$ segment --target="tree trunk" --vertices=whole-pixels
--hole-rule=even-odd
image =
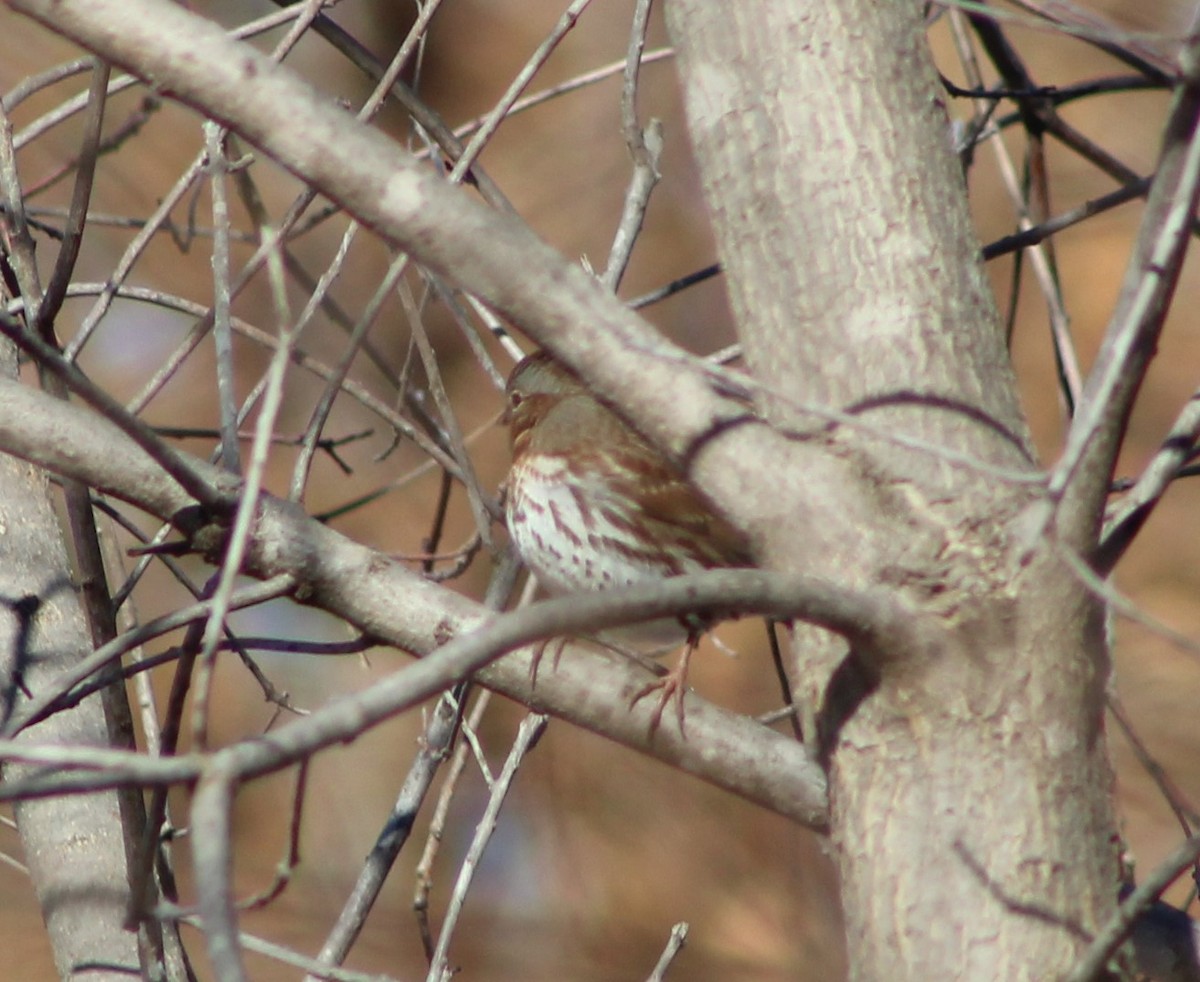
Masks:
[[[759,487],[727,507],[768,516],[755,541],[771,567],[832,576],[849,585],[890,584],[933,629],[923,649],[846,652],[840,645],[795,645],[795,682],[818,722],[818,746],[830,765],[833,834],[841,877],[852,976],[857,979],[1046,979],[1066,971],[1116,901],[1118,873],[1102,706],[1109,665],[1100,606],[1071,571],[1048,534],[1031,533],[1028,517],[1038,496],[1037,471],[967,208],[964,185],[917,4],[837,3],[714,4],[672,0],[667,17],[678,52],[689,123],[742,341],[770,419],[793,433],[799,467],[757,475]],[[835,424],[806,408],[849,414]]]
[[[60,978],[123,979],[141,976],[137,933],[123,929],[129,895],[125,848],[117,792],[32,799],[16,803],[16,817],[24,854],[46,924]],[[0,661],[5,719],[22,701],[21,692],[38,693],[93,650],[44,474],[25,462],[0,453]],[[101,694],[95,694],[17,736],[25,742],[106,747],[109,741]],[[0,346],[0,376],[16,377],[15,353],[10,345]],[[4,776],[11,781],[35,770],[8,764]]]

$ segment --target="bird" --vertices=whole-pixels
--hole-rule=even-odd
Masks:
[[[711,569],[754,566],[747,538],[725,518],[707,496],[687,480],[684,473],[585,385],[577,374],[541,350],[524,357],[514,368],[506,385],[506,406],[502,419],[509,424],[512,458],[505,498],[506,523],[517,552],[542,585],[554,593],[602,590],[653,583],[669,577]],[[657,729],[666,705],[675,697],[680,731],[684,725],[682,698],[690,656],[709,623],[695,614],[654,623],[642,637],[659,641],[687,639],[677,667],[636,694],[632,703],[661,688],[660,702],[651,719],[651,731]]]

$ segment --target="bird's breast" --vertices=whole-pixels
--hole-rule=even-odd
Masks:
[[[687,556],[664,551],[634,505],[626,499],[594,468],[572,466],[564,456],[526,454],[511,472],[506,510],[510,534],[522,558],[544,584],[556,591],[594,590],[633,585],[702,569],[704,565]]]

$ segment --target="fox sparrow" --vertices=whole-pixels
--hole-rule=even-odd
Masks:
[[[535,352],[516,365],[508,381],[506,419],[510,426],[513,461],[508,481],[506,508],[509,531],[522,558],[544,585],[556,592],[588,591],[635,585],[707,569],[753,565],[745,539],[668,460],[591,393],[577,376],[542,352]],[[655,622],[658,643],[687,636],[687,645],[676,669],[635,695],[634,702],[659,687],[664,691],[651,723],[655,728],[669,699],[675,694],[682,729],[682,696],[688,660],[705,625],[699,618]]]

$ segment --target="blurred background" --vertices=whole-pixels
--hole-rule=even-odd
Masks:
[[[839,978],[843,946],[832,871],[818,838],[767,812],[553,721],[506,804],[451,950],[466,979],[634,979],[648,976],[674,923],[687,920],[692,931],[671,976],[701,981]],[[509,118],[484,150],[480,163],[533,228],[567,256],[603,269],[631,171],[620,126],[620,70]],[[416,748],[423,720],[415,713],[316,758],[310,773],[301,838],[301,862],[278,900],[243,917],[242,928],[310,955],[318,950],[389,810]],[[350,441],[316,458],[303,503],[347,535],[415,563],[427,550],[442,477],[363,400],[344,394],[334,404],[325,436]],[[111,99],[104,132],[123,136],[101,161],[76,280],[104,282],[137,230],[205,146],[199,117],[168,103],[146,105],[147,90],[135,85]],[[180,444],[197,456],[212,453],[219,418],[211,337],[189,352],[165,386],[146,388],[196,323],[196,312],[119,298],[79,355],[85,371],[120,399],[144,403],[144,417],[157,426],[195,428]],[[489,111],[561,14],[565,0],[446,0],[406,78],[452,128]],[[634,298],[715,261],[669,56],[643,67],[638,112],[664,120],[663,172],[620,295]],[[1139,736],[1185,797],[1200,801],[1200,660],[1143,625],[1117,620],[1115,690]],[[1177,482],[1119,568],[1114,583],[1146,613],[1189,637],[1200,638],[1200,499],[1194,480]],[[1136,200],[1056,235],[1053,252],[1070,330],[1085,371],[1092,360],[1117,294],[1142,209]],[[1001,310],[1011,313],[1013,354],[1034,437],[1046,463],[1058,455],[1066,417],[1055,366],[1046,302],[1029,269],[1007,255],[990,263]],[[1200,380],[1199,265],[1193,256],[1130,428],[1119,476],[1137,476]],[[31,216],[61,228],[82,126],[80,113],[47,124],[47,115],[88,86],[86,71],[38,91],[10,111]],[[483,487],[494,492],[507,467],[507,435],[494,424],[502,399],[443,304],[430,302],[424,318]],[[206,307],[211,303],[212,199],[201,180],[171,213],[173,233],[155,235],[127,282]],[[428,807],[347,965],[404,979],[424,977],[425,963],[412,906],[415,867],[428,831]],[[1062,117],[1141,176],[1153,169],[1168,97],[1162,90],[1079,99],[1060,108]],[[692,665],[691,684],[711,701],[751,714],[780,704],[760,622],[738,622],[718,631],[736,659],[706,643]],[[238,799],[236,884],[242,897],[266,887],[285,852],[293,776],[281,775],[246,788]],[[363,232],[300,344],[310,358],[333,365],[392,257],[384,244]],[[1149,870],[1180,841],[1181,828],[1119,729],[1110,727],[1122,828],[1138,870]],[[261,670],[301,708],[365,687],[408,659],[391,649],[358,657],[258,653]],[[393,292],[387,299],[349,373],[356,385],[396,412],[413,412],[400,394],[426,386],[405,316]],[[558,46],[527,91],[537,93],[624,61],[632,3],[596,0]],[[1038,84],[1059,87],[1130,71],[1087,43],[1044,29],[1004,26]],[[0,945],[23,980],[55,978],[32,889],[19,869],[0,864]],[[695,352],[710,352],[734,340],[719,276],[644,309],[662,332]],[[213,742],[230,742],[271,727],[279,713],[235,656],[221,656]],[[81,52],[6,9],[0,10],[0,94]],[[476,767],[467,767],[433,872],[430,916],[435,927],[488,792]],[[293,312],[335,257],[347,222],[316,201],[290,243]],[[414,6],[345,1],[328,14],[386,65],[412,24]],[[372,84],[327,42],[310,31],[286,61],[331,97],[359,107]],[[1169,55],[1192,13],[1188,3],[1112,1],[1086,7]],[[976,148],[968,179],[982,243],[1014,232],[1017,217],[989,143]],[[1114,190],[1112,178],[1052,140],[1045,141],[1051,215]],[[278,601],[235,616],[244,635],[345,641],[348,628],[314,611]],[[130,599],[139,619],[146,620],[190,601],[180,583],[153,565]],[[299,367],[290,373],[279,433],[302,434],[324,381]],[[270,218],[277,221],[303,188],[258,155],[247,167]],[[523,711],[497,698],[484,718],[479,739],[492,769],[499,769]],[[235,317],[270,334],[274,320],[266,277],[259,272],[233,300]],[[235,340],[236,388],[243,399],[263,375],[270,353],[259,340],[242,334]],[[277,12],[271,3],[192,0],[190,8],[231,28]],[[438,550],[449,553],[469,542],[473,526],[465,495],[453,489]],[[253,252],[253,216],[231,187],[234,277]],[[958,85],[970,86],[944,17],[930,27],[940,69]],[[376,124],[406,146],[424,149],[403,111],[388,102]],[[270,491],[286,493],[296,449],[279,444],[268,470]],[[453,588],[481,598],[493,563],[480,553]],[[68,342],[95,298],[69,300],[58,324]],[[253,979],[298,979],[298,970],[251,955]],[[1026,139],[1014,126],[1003,138],[1020,172]],[[668,46],[660,11],[654,12],[646,51]],[[16,833],[0,827],[0,851],[21,859]],[[969,99],[953,99],[950,113],[964,123],[974,112]],[[266,51],[283,35],[279,27],[253,39]],[[182,563],[198,583],[209,574],[198,560]],[[188,899],[187,848],[175,851]],[[161,697],[171,682],[168,666],[153,677]],[[136,543],[126,532],[109,531],[123,550]],[[488,339],[502,374],[512,362]],[[1191,897],[1184,881],[1169,896],[1178,904]],[[55,247],[44,241],[40,259],[52,263]],[[179,642],[168,635],[150,653]]]

